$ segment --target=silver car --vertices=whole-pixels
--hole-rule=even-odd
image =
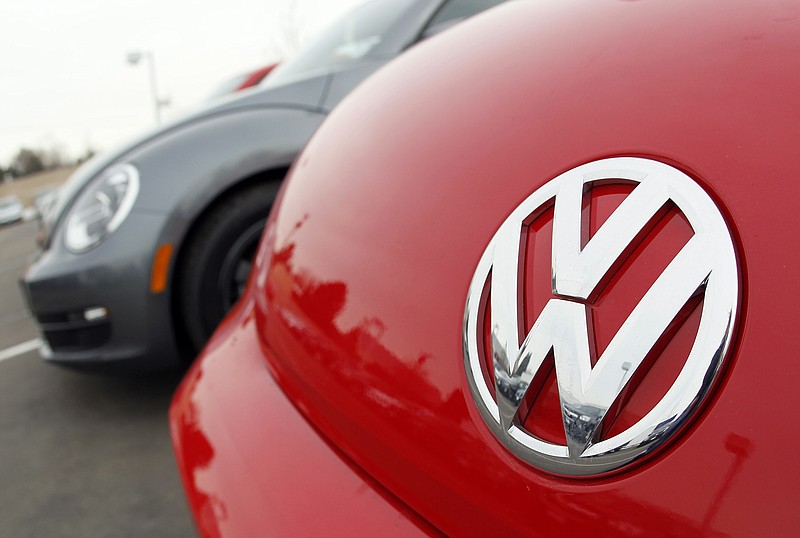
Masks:
[[[261,89],[218,102],[86,164],[76,172],[61,191],[59,199],[45,215],[41,255],[23,277],[23,289],[46,342],[41,354],[50,361],[78,368],[112,370],[137,370],[168,367],[192,359],[242,292],[267,215],[290,164],[329,112],[359,83],[410,46],[468,16],[501,2],[497,0],[373,0],[345,16],[298,56],[275,69]]]
[[[0,198],[0,225],[11,223],[21,220],[23,217],[23,212],[24,208],[18,197],[15,195],[12,195]]]

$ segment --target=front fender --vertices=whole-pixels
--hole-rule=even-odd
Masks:
[[[301,109],[281,108],[258,108],[232,111],[209,117],[186,126],[132,153],[128,160],[139,169],[141,181],[140,195],[132,212],[161,214],[166,216],[157,241],[157,245],[172,244],[179,253],[183,241],[202,212],[223,194],[240,182],[263,172],[288,168],[296,156],[324,119],[324,114]]]
[[[264,171],[288,167],[324,118],[324,114],[301,109],[273,108],[232,110],[188,125],[136,150],[126,159],[139,169],[141,188],[134,212],[170,214],[169,223],[190,222],[219,195],[241,180]]]

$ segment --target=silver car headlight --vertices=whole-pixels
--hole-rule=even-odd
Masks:
[[[65,228],[65,242],[68,249],[75,253],[82,253],[96,246],[117,229],[129,214],[139,192],[139,174],[137,169],[128,163],[109,167],[88,185],[79,196],[71,209]]]

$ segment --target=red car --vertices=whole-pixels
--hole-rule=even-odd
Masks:
[[[227,80],[215,89],[206,99],[209,100],[240,91],[249,88],[253,87],[261,83],[266,77],[270,73],[278,66],[278,62],[258,68],[254,70],[241,73]]]
[[[800,463],[793,450],[800,440],[792,409],[799,376],[792,334],[800,320],[794,303],[800,298],[800,253],[791,246],[799,227],[800,111],[800,1],[730,2],[719,0],[657,2],[556,0],[507,3],[409,51],[350,95],[325,123],[298,159],[265,231],[247,293],[218,331],[175,395],[170,421],[179,467],[200,531],[207,536],[307,535],[602,536],[795,536],[800,528]]]

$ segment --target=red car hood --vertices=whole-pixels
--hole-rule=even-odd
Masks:
[[[256,304],[257,337],[270,352],[270,367],[287,395],[315,426],[358,465],[431,523],[450,535],[619,535],[787,535],[799,528],[800,469],[793,451],[800,439],[790,407],[799,377],[791,334],[797,329],[800,255],[796,248],[800,121],[800,3],[783,1],[747,2],[702,1],[628,2],[558,0],[509,3],[415,48],[354,92],[332,115],[299,158],[265,238],[249,293]],[[576,478],[525,461],[496,438],[472,392],[464,355],[464,317],[469,287],[485,249],[508,215],[533,193],[564,172],[595,160],[627,156],[662,163],[692,179],[716,206],[729,231],[735,256],[737,299],[721,366],[708,374],[709,391],[699,395],[684,426],[648,457],[599,476]],[[650,284],[693,232],[673,206],[622,264],[644,268],[593,300],[596,346],[603,349]],[[622,430],[643,416],[671,386],[696,333],[701,310],[695,307],[675,331],[610,430]],[[529,248],[523,267],[533,267],[524,329],[529,330],[548,293],[549,252],[552,215],[537,216],[536,248]],[[536,435],[564,443],[553,372],[543,384]],[[598,228],[631,190],[612,185],[596,189],[586,212],[590,227]]]

